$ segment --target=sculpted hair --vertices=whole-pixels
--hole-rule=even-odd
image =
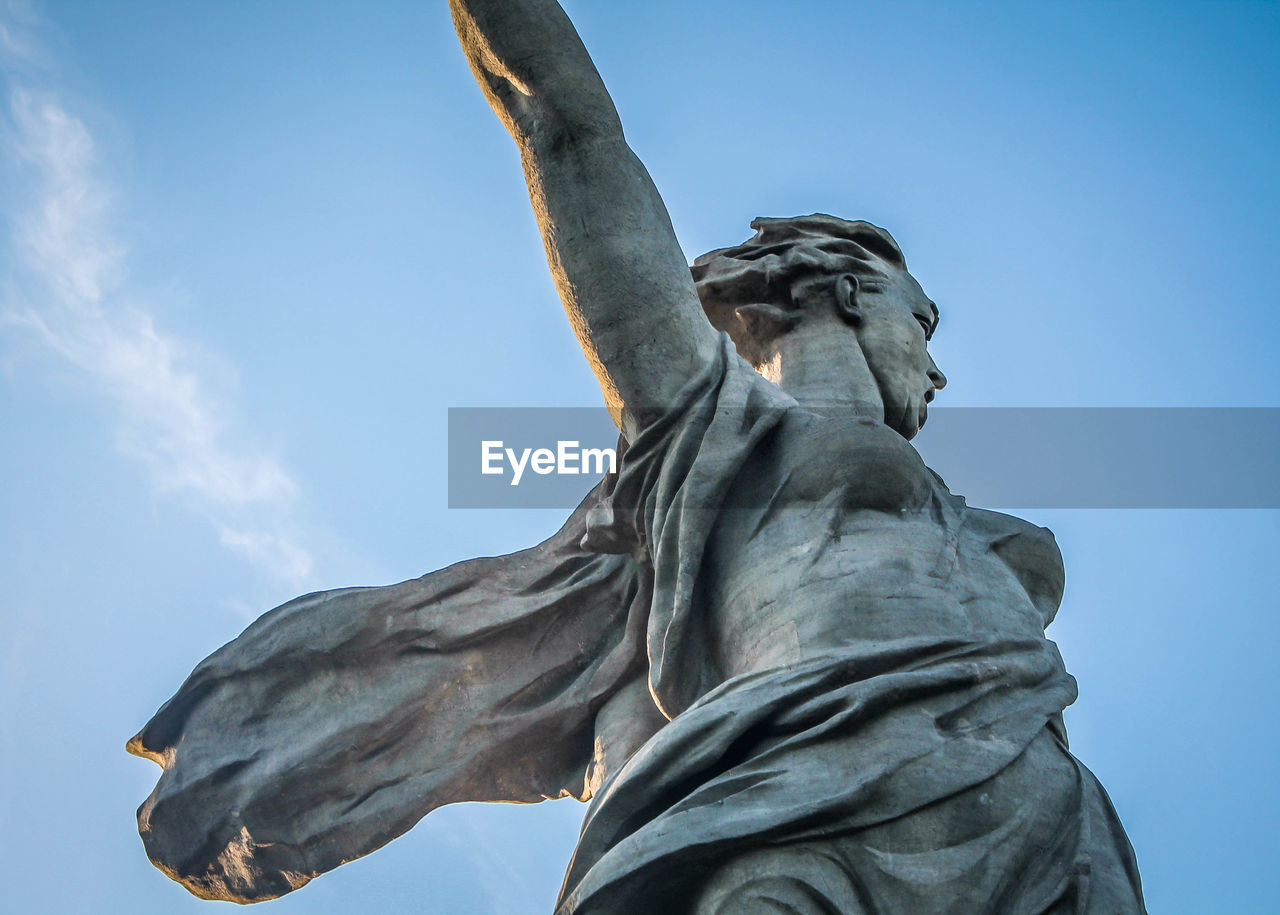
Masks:
[[[691,271],[701,303],[713,327],[728,332],[744,359],[757,366],[768,358],[770,342],[797,324],[801,316],[801,304],[794,295],[797,283],[809,277],[848,274],[856,276],[861,288],[873,291],[882,286],[890,270],[907,269],[901,249],[887,231],[864,221],[850,221],[823,214],[785,218],[756,218],[750,224],[757,234],[740,245],[711,251],[695,259]]]

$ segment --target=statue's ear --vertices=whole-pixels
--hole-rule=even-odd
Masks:
[[[837,313],[854,327],[861,321],[860,304],[858,300],[860,285],[858,278],[852,274],[847,273],[835,278],[835,297]]]
[[[794,328],[800,317],[798,310],[784,308],[768,303],[752,303],[736,307],[734,313],[752,340],[763,341],[774,338]]]

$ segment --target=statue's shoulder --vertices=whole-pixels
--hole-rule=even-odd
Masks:
[[[1060,549],[1052,530],[1006,513],[969,506],[962,497],[951,494],[942,480],[935,472],[934,478],[955,510],[962,518],[962,550],[971,555],[994,555],[1010,569],[1041,613],[1047,626],[1055,616],[1063,595],[1065,583],[1065,569]]]

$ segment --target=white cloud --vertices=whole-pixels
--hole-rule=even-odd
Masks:
[[[286,581],[301,583],[310,577],[312,570],[312,560],[309,554],[289,539],[280,535],[261,531],[245,531],[219,527],[220,541],[229,548],[259,563],[265,563]]]
[[[0,62],[8,69],[20,66],[40,65],[47,57],[40,46],[28,37],[24,25],[29,27],[39,19],[27,0],[0,0]]]
[[[279,461],[235,438],[229,402],[201,372],[194,356],[200,349],[157,327],[154,318],[130,290],[125,274],[126,244],[110,230],[108,218],[111,190],[97,175],[93,135],[53,91],[14,85],[13,66],[7,66],[9,81],[6,168],[21,178],[8,183],[23,194],[6,193],[0,207],[8,224],[15,276],[9,278],[10,289],[21,291],[4,309],[1,324],[34,332],[53,353],[82,373],[119,413],[118,446],[127,454],[145,464],[159,490],[182,497],[212,520],[223,544],[289,583],[300,586],[311,572],[310,554],[283,531],[283,507],[296,497],[297,485]],[[15,55],[30,60],[32,43],[19,36],[12,17],[0,20],[0,58],[12,65]]]

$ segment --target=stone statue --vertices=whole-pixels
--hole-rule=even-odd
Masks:
[[[1068,751],[1061,715],[1077,691],[1045,629],[1061,600],[1064,570],[1051,532],[1007,515],[970,508],[924,465],[910,443],[944,378],[927,351],[939,315],[885,230],[825,215],[755,220],[752,239],[686,263],[657,190],[625,141],[615,108],[573,27],[554,0],[451,0],[455,26],[480,87],[518,145],[556,286],[627,446],[620,463],[547,542],[512,556],[468,561],[399,585],[308,594],[270,612],[204,661],[128,747],[165,768],[137,819],[151,860],[199,896],[246,902],[276,897],[397,837],[438,805],[465,800],[533,801],[567,795],[591,802],[557,913],[1139,912],[1144,910],[1134,855],[1102,786]]]

